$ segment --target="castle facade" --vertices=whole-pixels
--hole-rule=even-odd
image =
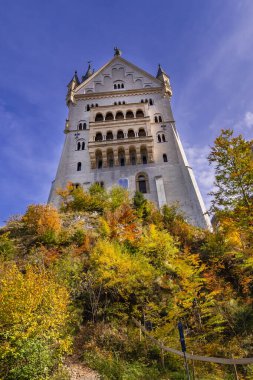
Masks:
[[[119,49],[115,48],[114,57],[96,72],[92,72],[90,66],[80,81],[76,72],[69,85],[66,100],[69,111],[65,127],[66,138],[56,176],[52,184],[49,201],[59,207],[60,198],[55,191],[59,188],[64,188],[68,182],[72,182],[75,186],[81,186],[86,189],[95,182],[108,189],[120,185],[127,189],[132,195],[137,190],[143,193],[146,198],[154,202],[158,207],[177,203],[191,224],[204,228],[208,228],[210,224],[208,216],[192,170],[188,163],[175,125],[170,102],[172,94],[169,78],[159,64],[156,78],[123,58]]]

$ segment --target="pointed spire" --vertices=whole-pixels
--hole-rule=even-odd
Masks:
[[[82,77],[82,82],[83,82],[89,78],[94,72],[95,71],[91,69],[91,61],[88,61],[88,68],[85,75],[83,76]]]
[[[168,93],[171,97],[172,93],[172,90],[170,84],[169,76],[166,73],[162,68],[160,64],[158,65],[158,69],[156,77],[158,79],[161,81],[164,87],[166,93]]]
[[[166,73],[162,68],[160,64],[158,64],[158,69],[156,77],[157,78],[161,79],[159,77],[162,75],[164,75],[168,77],[168,75]]]
[[[71,86],[71,87],[75,87],[80,84],[79,77],[78,79],[77,71],[75,71],[74,75],[70,81],[68,85],[68,87]],[[73,85],[75,86],[72,86]]]

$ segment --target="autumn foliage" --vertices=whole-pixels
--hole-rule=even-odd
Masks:
[[[215,176],[216,188],[213,192],[213,231],[202,230],[187,223],[176,204],[164,206],[160,211],[139,192],[132,199],[125,189],[117,187],[107,191],[96,184],[86,191],[71,184],[57,192],[63,198],[60,212],[50,205],[30,205],[23,217],[10,220],[0,231],[0,378],[4,380],[63,379],[62,375],[56,377],[64,357],[70,354],[73,340],[77,341],[72,348],[75,356],[100,372],[103,379],[184,379],[184,367],[181,358],[166,353],[162,362],[159,350],[150,342],[144,339],[140,332],[132,323],[133,316],[149,329],[151,334],[168,346],[180,349],[177,327],[178,320],[182,321],[185,328],[187,350],[196,354],[231,358],[253,356],[253,294],[252,205],[253,193],[252,142],[246,142],[241,136],[234,137],[232,131],[222,131],[211,150],[209,161],[215,165]],[[196,379],[221,380],[233,378],[233,368],[195,362],[194,371]],[[253,374],[251,365],[237,368],[240,378],[250,380]]]

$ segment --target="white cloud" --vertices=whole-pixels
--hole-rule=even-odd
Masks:
[[[206,205],[208,209],[210,205],[210,198],[207,194],[214,189],[214,170],[212,166],[210,166],[207,157],[210,152],[210,148],[207,144],[203,146],[196,146],[186,147],[185,151],[186,151],[187,158],[191,167],[192,167],[198,184]]]
[[[247,112],[246,113],[244,117],[244,121],[247,127],[249,128],[253,127],[253,113],[249,111]]]

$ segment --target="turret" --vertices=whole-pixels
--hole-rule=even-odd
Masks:
[[[160,64],[158,66],[158,71],[156,77],[158,79],[163,83],[166,94],[167,92],[171,97],[172,95],[172,90],[170,84],[169,76],[166,73],[162,68]]]
[[[92,74],[93,76],[94,70],[91,69],[91,65],[89,60],[88,64],[88,68],[85,75],[83,76],[82,77],[82,82],[86,81]]]
[[[75,71],[75,73],[73,77],[67,86],[68,88],[67,97],[66,95],[66,100],[67,106],[70,102],[74,103],[74,91],[75,89],[80,83],[77,73],[77,71]]]

